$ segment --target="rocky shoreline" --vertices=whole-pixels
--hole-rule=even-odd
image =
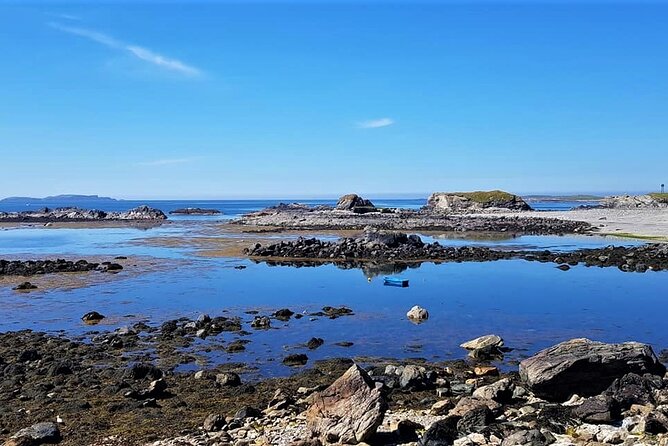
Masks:
[[[489,215],[467,215],[441,214],[423,210],[414,211],[401,209],[362,214],[332,209],[308,208],[288,205],[274,209],[269,209],[246,215],[231,223],[251,227],[271,227],[283,229],[316,230],[359,230],[369,226],[387,230],[428,230],[450,232],[501,232],[534,235],[558,235],[578,233],[586,233],[591,230],[591,225],[584,222],[572,221],[541,217],[525,217],[518,215],[509,216]]]
[[[158,329],[140,325],[111,333],[99,333],[88,342],[28,331],[0,333],[0,438],[9,446],[60,443],[66,445],[200,445],[318,445],[342,442],[352,444],[443,446],[479,446],[620,444],[664,444],[668,438],[668,383],[663,366],[649,346],[639,343],[607,344],[578,338],[550,347],[522,361],[517,371],[505,374],[488,362],[489,355],[506,348],[499,336],[484,336],[461,345],[470,350],[469,360],[438,363],[393,360],[364,364],[343,358],[321,361],[288,377],[246,382],[231,365],[180,372],[156,365],[146,351],[144,335],[151,334],[159,357],[179,349],[180,339],[195,335],[200,330],[240,330],[234,319],[200,317],[196,321],[167,321]],[[284,310],[273,317],[289,317]]]
[[[483,247],[468,246],[460,247],[445,247],[435,242],[430,244],[424,243],[419,236],[402,233],[371,230],[366,232],[363,236],[354,238],[342,238],[337,241],[324,241],[314,238],[303,238],[266,245],[256,244],[245,250],[245,254],[257,261],[266,260],[275,264],[296,264],[316,261],[336,263],[348,263],[360,266],[367,262],[383,263],[402,262],[475,262],[515,259],[544,262],[552,262],[558,264],[560,269],[567,270],[576,265],[607,267],[616,267],[623,271],[638,272],[668,270],[668,244],[650,244],[634,247],[610,246],[602,248],[576,250],[571,252],[502,250]]]
[[[0,222],[18,223],[16,222],[35,223],[70,222],[111,221],[161,221],[168,218],[162,211],[146,206],[140,206],[123,212],[108,212],[97,210],[91,210],[75,208],[57,208],[55,209],[45,208],[33,211],[9,212],[0,212]]]

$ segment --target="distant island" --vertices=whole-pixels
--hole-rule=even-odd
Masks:
[[[577,195],[526,195],[521,197],[528,202],[544,201],[551,202],[558,202],[581,201],[598,201],[603,199],[605,197],[594,195],[579,194]]]
[[[29,197],[8,197],[0,200],[0,203],[5,204],[37,205],[45,205],[53,203],[61,203],[66,202],[71,205],[106,202],[117,202],[120,200],[108,197],[101,197],[97,195],[88,195],[64,194],[63,195],[49,196],[41,198]]]

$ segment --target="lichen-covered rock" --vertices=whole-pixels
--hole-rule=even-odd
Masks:
[[[306,412],[307,423],[312,433],[326,442],[334,443],[355,444],[365,441],[374,434],[382,422],[387,405],[380,390],[364,370],[357,365],[353,365],[346,372],[324,391],[316,393],[311,397],[312,404]]]
[[[582,396],[591,396],[599,394],[608,388],[615,379],[623,377],[627,373],[663,375],[667,369],[659,362],[650,345],[634,342],[629,342],[618,344],[608,344],[581,338],[564,342],[544,350],[520,363],[519,372],[522,379],[537,396],[554,401],[564,401],[574,394]]]
[[[348,194],[339,198],[339,199],[336,205],[336,210],[350,210],[354,211],[358,208],[365,208],[369,210],[373,210],[376,208],[371,201],[363,198],[355,194]]]
[[[491,191],[459,192],[450,193],[442,192],[433,193],[428,199],[427,209],[437,212],[472,212],[488,209],[499,209],[523,211],[531,210],[531,207],[519,196],[507,192],[496,190]]]

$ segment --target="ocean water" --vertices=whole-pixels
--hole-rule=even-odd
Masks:
[[[462,358],[466,353],[457,346],[463,341],[488,333],[500,334],[514,350],[506,358],[514,361],[559,341],[582,336],[605,341],[636,340],[652,344],[657,351],[668,347],[668,333],[662,327],[668,309],[664,294],[668,287],[668,272],[624,273],[614,268],[590,268],[579,266],[564,272],[551,265],[519,260],[482,263],[426,263],[408,268],[384,268],[410,281],[408,289],[383,286],[382,276],[366,270],[340,268],[331,264],[314,267],[271,266],[242,259],[201,257],[193,245],[153,246],[142,243],[146,237],[196,237],[217,223],[206,219],[177,221],[145,230],[130,228],[68,229],[35,227],[0,231],[0,257],[110,256],[123,255],[149,256],[164,262],[167,267],[136,275],[129,268],[110,280],[73,290],[56,289],[25,294],[12,291],[8,286],[0,287],[0,332],[27,328],[80,336],[92,330],[80,321],[81,314],[95,309],[109,317],[97,329],[110,330],[144,320],[156,326],[171,318],[196,317],[200,314],[242,316],[246,330],[253,332],[245,353],[229,354],[216,350],[207,354],[211,363],[230,361],[254,363],[263,376],[287,375],[293,371],[279,362],[286,353],[305,352],[311,360],[341,356],[419,357],[434,360]],[[594,236],[491,236],[473,239],[432,234],[424,239],[448,245],[476,244],[506,249],[545,249],[568,250],[638,242]],[[253,318],[244,312],[255,309],[267,315],[282,307],[308,314],[327,306],[349,306],[356,315],[333,320],[307,317],[285,323],[274,320],[271,331],[254,331],[248,325]],[[404,315],[415,304],[429,310],[430,320],[415,326]],[[234,334],[226,333],[200,342],[224,345],[238,337]],[[325,346],[311,352],[302,345],[314,336],[324,338]],[[354,343],[347,349],[335,344],[342,341]],[[234,205],[238,209],[251,207],[243,203]]]
[[[235,218],[246,213],[252,212],[283,203],[291,203],[295,202],[313,206],[320,205],[335,205],[337,200],[290,199],[280,200],[120,200],[116,201],[104,200],[89,200],[84,203],[62,199],[40,202],[40,204],[19,202],[0,202],[0,211],[19,211],[34,210],[46,207],[53,208],[75,206],[90,209],[95,209],[107,211],[124,211],[144,204],[161,210],[166,213],[179,208],[194,207],[217,209],[223,213],[218,216],[170,216],[171,219],[217,219]],[[390,207],[410,209],[418,209],[426,205],[427,199],[370,199],[377,207]],[[592,205],[596,202],[556,201],[537,201],[530,204],[537,210],[567,210],[585,204]]]

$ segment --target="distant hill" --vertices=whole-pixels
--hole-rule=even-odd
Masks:
[[[50,196],[42,198],[26,197],[11,197],[0,199],[1,204],[35,205],[47,205],[51,203],[60,203],[67,202],[68,204],[73,206],[90,204],[94,203],[117,202],[118,200],[108,197],[101,197],[97,195],[86,195],[66,194],[64,195]]]

